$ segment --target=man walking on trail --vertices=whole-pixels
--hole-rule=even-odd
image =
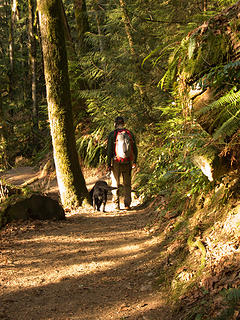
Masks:
[[[131,203],[131,174],[132,168],[136,167],[137,156],[138,152],[136,144],[135,138],[132,132],[128,130],[124,127],[124,121],[123,117],[118,116],[115,120],[114,127],[115,125],[115,130],[110,133],[108,138],[107,151],[107,161],[108,169],[111,173],[112,187],[116,187],[119,188],[121,175],[123,179],[124,195],[124,203],[125,209],[129,210]],[[115,204],[115,209],[120,209],[119,189],[112,191],[113,195],[113,200]]]

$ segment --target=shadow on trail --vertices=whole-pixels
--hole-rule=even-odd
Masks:
[[[97,216],[86,214],[79,215],[68,218],[65,222],[57,222],[33,231],[29,231],[19,236],[16,241],[15,264],[6,267],[18,276],[19,286],[13,284],[11,289],[1,295],[0,305],[4,306],[1,316],[5,319],[78,319],[82,320],[135,319],[164,320],[168,319],[164,314],[164,306],[160,295],[153,286],[155,271],[151,266],[151,261],[159,255],[157,244],[151,241],[151,237],[142,230],[145,225],[145,211],[135,212],[125,215]],[[28,276],[21,279],[22,269],[29,270]],[[7,279],[3,279],[2,286],[8,289]],[[21,283],[25,287],[21,289]]]

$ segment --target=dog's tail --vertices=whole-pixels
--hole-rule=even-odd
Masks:
[[[118,187],[105,186],[103,187],[104,189],[109,191],[118,189]]]

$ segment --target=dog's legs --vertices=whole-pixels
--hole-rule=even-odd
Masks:
[[[94,196],[93,198],[93,206],[94,212],[96,209],[96,200]]]
[[[105,209],[107,201],[108,190],[105,189],[104,192],[103,203],[102,212],[105,212]]]
[[[101,203],[102,203],[97,196],[96,201],[96,210],[99,211],[100,211]]]
[[[102,211],[103,212],[105,212],[106,202],[103,202]]]

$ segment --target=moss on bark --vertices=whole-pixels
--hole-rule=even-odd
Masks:
[[[60,0],[38,0],[38,7],[40,19],[40,25],[42,40],[45,78],[47,91],[48,111],[52,138],[57,177],[62,203],[64,207],[76,207],[82,204],[83,199],[87,197],[88,193],[83,175],[78,160],[73,122],[72,109],[68,71],[67,56],[64,35],[63,24],[61,18],[61,5]]]

